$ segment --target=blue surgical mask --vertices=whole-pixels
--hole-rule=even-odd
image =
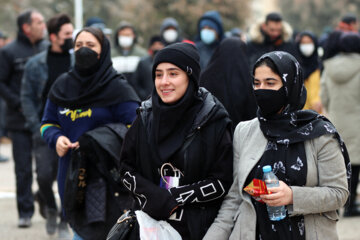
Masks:
[[[216,35],[215,31],[208,29],[202,29],[200,33],[201,40],[206,44],[211,44],[215,41],[216,37]]]

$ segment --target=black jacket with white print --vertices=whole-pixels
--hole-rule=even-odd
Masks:
[[[160,174],[161,166],[165,163],[158,162],[148,143],[146,124],[152,113],[151,99],[144,102],[138,112],[138,116],[126,136],[121,155],[121,172],[123,179],[123,183],[127,189],[131,191],[138,205],[137,207],[156,219],[166,220],[179,232],[183,239],[201,239],[215,218],[223,199],[232,183],[232,164],[233,160],[231,126],[231,121],[223,105],[205,89],[199,88],[199,95],[203,100],[203,104],[186,139],[182,148],[170,163],[180,171],[179,187],[173,187],[168,190],[159,186],[162,178]]]

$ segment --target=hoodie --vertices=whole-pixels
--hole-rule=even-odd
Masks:
[[[358,147],[360,144],[360,135],[358,129],[358,124],[360,121],[360,95],[359,91],[360,87],[360,53],[341,53],[333,57],[324,61],[324,70],[321,79],[321,99],[324,106],[328,113],[328,117],[334,124],[347,146],[352,165],[360,165],[360,148]]]
[[[224,32],[222,20],[220,15],[218,11],[208,11],[199,19],[198,24],[198,35],[195,44],[198,49],[200,57],[200,65],[201,69],[205,69],[205,68],[210,60],[211,57],[215,51],[215,50],[223,39],[224,37]],[[200,25],[203,20],[209,20],[213,22],[217,27],[218,40],[213,43],[208,45],[202,42],[200,36],[200,34],[201,30]]]
[[[173,17],[169,17],[164,19],[160,28],[160,35],[163,42],[167,45],[174,43],[183,41],[183,37],[181,35],[181,30],[179,25],[176,19],[172,18]],[[165,30],[169,28],[169,27],[173,27],[178,32],[178,36],[176,40],[173,42],[168,42],[164,39],[163,34]]]

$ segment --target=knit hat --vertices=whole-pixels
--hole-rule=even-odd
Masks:
[[[174,43],[164,48],[157,53],[154,60],[152,71],[152,77],[155,82],[155,73],[156,69],[159,64],[164,62],[171,63],[175,65],[187,73],[188,76],[194,83],[197,90],[199,86],[199,76],[201,71],[199,61],[200,57],[196,48],[193,44],[187,43]]]
[[[340,37],[339,42],[339,50],[343,52],[350,53],[360,53],[360,35],[359,33],[349,32],[343,32]]]

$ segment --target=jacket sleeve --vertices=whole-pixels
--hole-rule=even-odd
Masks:
[[[181,205],[196,203],[207,202],[216,200],[222,197],[226,194],[232,183],[232,163],[233,159],[232,142],[230,130],[226,129],[219,143],[216,147],[218,153],[213,164],[212,168],[207,177],[207,178],[193,184],[176,187],[170,189],[171,194],[175,197],[176,201]]]
[[[326,111],[328,111],[329,103],[329,96],[327,87],[327,83],[329,80],[327,77],[326,70],[324,70],[321,77],[320,84],[321,84],[320,91],[320,95],[321,101]]]
[[[57,106],[49,100],[47,100],[44,111],[43,117],[41,123],[40,133],[44,140],[48,143],[49,147],[54,149],[56,146],[56,142],[58,138],[59,137],[66,134],[63,133],[58,120],[57,113]]]
[[[21,106],[20,102],[20,98],[9,86],[11,80],[11,76],[13,69],[12,70],[12,65],[13,59],[10,57],[8,52],[3,49],[0,52],[0,95],[6,102],[8,107],[10,107],[17,110],[20,110]]]
[[[139,116],[134,122],[132,126],[129,130],[125,138],[121,154],[120,171],[122,179],[122,183],[124,184],[125,188],[129,190],[143,211],[147,213],[152,217],[156,219],[168,219],[171,215],[173,211],[177,208],[178,204],[172,196],[169,191],[160,187],[144,177],[138,172],[136,161],[136,138],[139,137],[144,137],[144,133],[139,136],[138,132],[142,121]]]
[[[139,103],[138,103],[134,101],[126,101],[128,102],[123,102],[116,105],[112,112],[115,112],[115,118],[116,122],[120,122],[126,125],[131,125],[134,120],[135,120],[136,116],[136,110],[139,106]]]
[[[301,215],[334,211],[342,207],[345,203],[349,195],[348,188],[345,162],[337,139],[333,135],[327,134],[313,140],[314,152],[315,156],[317,159],[317,169],[312,178],[318,181],[317,185],[313,187],[309,186],[292,186],[293,196],[293,205],[288,206],[289,213],[293,215],[303,214]],[[311,169],[309,165],[308,173]]]
[[[234,219],[237,211],[242,201],[240,196],[238,180],[238,161],[240,161],[240,134],[239,127],[237,127],[235,131],[233,143],[234,153],[233,160],[234,166],[234,181],[228,193],[225,197],[223,201],[220,209],[216,218],[213,223],[210,227],[203,239],[206,240],[226,240],[230,237],[232,230],[234,226]]]
[[[31,71],[34,66],[31,64],[32,62],[30,59],[25,66],[25,68],[24,73],[22,78],[20,98],[21,98],[21,104],[24,116],[25,116],[27,124],[31,131],[34,133],[38,132],[40,128],[40,121],[37,110],[34,100],[37,96],[36,97],[37,92],[34,88],[34,86],[38,87],[40,87],[33,84],[34,78],[33,80],[34,76]]]

